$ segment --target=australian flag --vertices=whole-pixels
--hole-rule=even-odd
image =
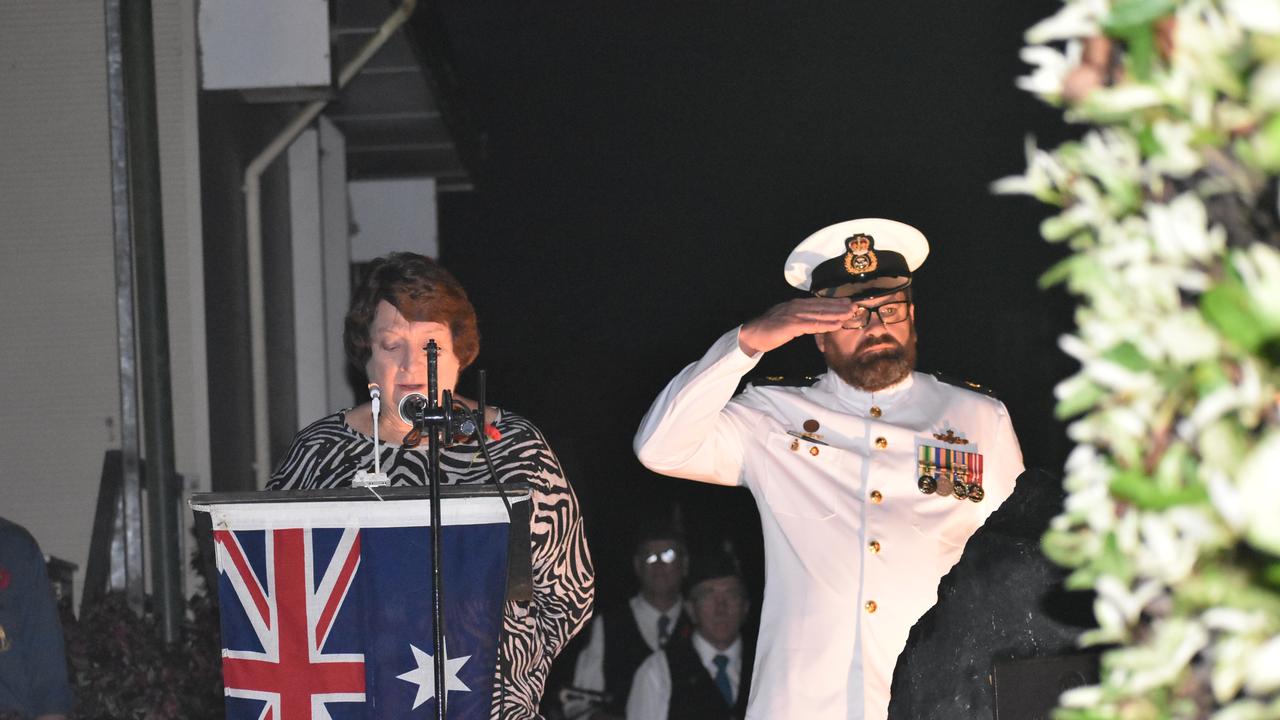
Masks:
[[[448,501],[442,527],[445,635],[445,690],[435,688],[431,601],[431,538],[426,501],[261,503],[216,506],[213,513],[219,578],[226,717],[232,720],[331,720],[435,717],[438,696],[445,692],[449,719],[489,718],[505,586],[508,519],[500,503],[494,513],[491,497]]]

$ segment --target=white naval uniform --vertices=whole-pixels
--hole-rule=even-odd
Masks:
[[[721,337],[701,360],[683,369],[662,392],[643,420],[634,445],[640,461],[655,472],[724,485],[746,484],[754,496],[760,512],[766,557],[766,588],[747,720],[882,720],[886,717],[893,669],[913,624],[936,602],[938,580],[958,561],[966,541],[1011,493],[1023,466],[1020,448],[1005,407],[999,401],[916,372],[893,387],[874,393],[859,391],[828,371],[811,387],[751,387],[733,398],[740,378],[760,360],[740,351],[737,328]],[[919,492],[916,447],[921,444],[982,454],[984,499],[981,503]],[[806,420],[818,421],[817,443],[796,437]],[[934,437],[952,431],[950,443]]]

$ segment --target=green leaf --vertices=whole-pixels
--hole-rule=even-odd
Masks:
[[[1137,138],[1141,152],[1144,158],[1154,157],[1162,153],[1163,147],[1156,138],[1153,126],[1149,125],[1143,125],[1137,133]]]
[[[1057,564],[1066,567],[1077,567],[1088,558],[1087,549],[1076,534],[1071,531],[1055,530],[1049,530],[1042,539],[1041,546],[1045,556]]]
[[[1222,365],[1216,359],[1198,363],[1193,371],[1193,383],[1198,395],[1202,398],[1217,390],[1223,386],[1231,383],[1230,379]]]
[[[1056,243],[1069,239],[1078,233],[1081,228],[1081,222],[1077,219],[1063,214],[1044,219],[1040,225],[1040,233],[1047,241]]]
[[[1103,22],[1104,29],[1108,34],[1125,42],[1127,64],[1134,78],[1142,83],[1151,78],[1157,55],[1154,22],[1173,12],[1176,4],[1173,0],[1116,0],[1109,15]]]
[[[1118,344],[1106,351],[1102,357],[1129,370],[1137,372],[1144,371],[1150,367],[1150,363],[1137,347],[1131,343],[1126,341]]]
[[[1151,478],[1137,470],[1126,470],[1115,475],[1111,480],[1110,487],[1112,495],[1144,509],[1161,510],[1180,505],[1189,505],[1208,502],[1208,491],[1198,483],[1192,483],[1183,487],[1171,488],[1162,487]]]
[[[1273,172],[1280,169],[1280,114],[1271,118],[1254,137],[1253,146],[1255,151],[1254,160],[1264,170]]]
[[[1280,589],[1280,561],[1266,566],[1261,573],[1261,577],[1265,583],[1273,588]]]
[[[1149,25],[1160,18],[1173,12],[1177,6],[1174,0],[1116,0],[1113,4],[1110,14],[1103,22],[1104,29],[1109,33],[1121,33],[1138,26]]]
[[[1093,383],[1084,383],[1080,389],[1061,399],[1054,408],[1054,414],[1057,419],[1064,420],[1077,416],[1096,406],[1101,400],[1107,396],[1107,392],[1099,386]]]
[[[1200,301],[1200,310],[1206,321],[1221,332],[1226,338],[1250,353],[1256,352],[1267,338],[1263,324],[1252,310],[1250,298],[1246,289],[1237,279],[1230,275],[1203,294]]]
[[[1067,280],[1073,272],[1075,268],[1082,260],[1082,255],[1073,254],[1054,264],[1039,277],[1038,282],[1040,289],[1046,290]]]

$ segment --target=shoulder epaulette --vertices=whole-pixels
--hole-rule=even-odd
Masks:
[[[994,398],[998,397],[992,388],[988,387],[939,372],[935,372],[931,375],[943,383],[968,390]]]
[[[811,386],[817,382],[819,378],[818,376],[764,376],[749,378],[746,383],[747,386],[758,387],[778,386],[783,387],[806,387]]]

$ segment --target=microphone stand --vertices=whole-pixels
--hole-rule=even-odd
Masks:
[[[445,720],[447,691],[445,673],[446,664],[444,638],[441,512],[440,496],[442,435],[453,425],[451,391],[445,390],[441,403],[437,401],[438,393],[438,347],[434,339],[429,341],[425,349],[428,357],[428,402],[414,413],[412,435],[420,435],[425,429],[428,439],[428,481],[430,489],[431,555],[432,566],[431,583],[433,631],[433,667],[438,720]]]

